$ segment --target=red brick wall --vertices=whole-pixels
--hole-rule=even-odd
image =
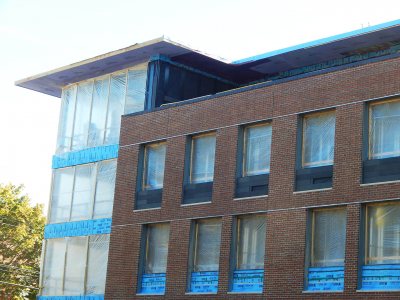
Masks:
[[[119,154],[106,292],[106,299],[152,299],[151,296],[136,296],[141,224],[165,221],[169,221],[171,226],[167,273],[166,296],[154,296],[153,299],[281,299],[320,298],[341,299],[400,299],[400,292],[357,292],[358,250],[361,202],[400,198],[400,183],[391,183],[372,185],[360,185],[362,164],[362,130],[364,115],[364,101],[400,93],[400,59],[393,59],[362,66],[310,77],[230,95],[135,116],[122,117],[121,144]],[[345,291],[340,293],[303,293],[307,209],[324,205],[342,205],[347,205],[347,235],[345,263]],[[322,109],[336,106],[336,128],[333,188],[321,191],[294,193],[298,113]],[[228,294],[230,246],[232,222],[234,215],[259,211],[266,212],[267,226],[265,272],[263,294]],[[239,124],[263,119],[272,121],[273,128],[269,196],[245,200],[234,200],[236,157]],[[190,220],[207,216],[223,216],[220,264],[220,274],[218,295],[185,295],[187,271]],[[181,207],[186,135],[207,130],[217,129],[216,159],[212,203]],[[162,208],[144,211],[133,211],[139,146],[151,140],[167,139],[167,151]]]

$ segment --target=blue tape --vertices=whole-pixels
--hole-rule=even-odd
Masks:
[[[83,295],[79,296],[39,296],[38,295],[37,300],[104,300],[104,295]]]
[[[258,270],[235,270],[233,273],[233,277],[232,292],[262,292],[264,275],[264,270],[260,269]]]
[[[165,292],[166,278],[166,274],[164,273],[159,273],[155,274],[143,274],[142,276],[140,293],[143,294],[164,294]]]
[[[336,266],[334,267],[310,267],[308,270],[308,278],[307,291],[342,291],[344,288],[344,266]]]
[[[54,155],[52,159],[52,168],[54,169],[67,167],[77,165],[96,162],[99,161],[116,158],[118,157],[118,149],[119,147],[117,143],[116,145],[110,145],[91,148],[85,149],[78,151],[69,152],[59,155]]]
[[[218,271],[213,272],[209,271],[207,272],[193,272],[191,273],[191,277],[190,292],[201,293],[217,293],[218,289],[218,283],[219,275]]]
[[[400,264],[393,264],[389,265],[368,265],[362,267],[362,290],[400,290]]]
[[[44,237],[46,239],[60,238],[64,237],[83,236],[93,235],[100,234],[108,234],[111,232],[111,228],[112,218],[105,218],[101,219],[88,220],[73,222],[52,224],[48,224],[45,226]]]

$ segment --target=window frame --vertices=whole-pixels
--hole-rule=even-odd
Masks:
[[[390,201],[381,203],[369,203],[365,205],[364,216],[364,220],[363,224],[364,228],[364,237],[363,244],[364,248],[363,255],[363,264],[367,266],[373,265],[386,264],[392,264],[390,263],[367,263],[370,261],[376,261],[379,259],[370,259],[369,250],[369,242],[371,237],[369,233],[370,226],[369,225],[369,208],[375,206],[391,206],[395,205],[399,207],[400,210],[400,203],[399,199],[394,201]],[[398,235],[399,242],[399,246],[397,250],[399,254],[396,259],[400,261],[400,231]],[[389,260],[385,256],[381,259],[384,260]],[[400,264],[400,263],[392,263],[395,264]],[[400,225],[400,219],[399,222],[399,227]],[[390,257],[388,258],[392,257],[394,256],[388,256]]]
[[[202,133],[190,136],[190,154],[188,170],[188,183],[191,184],[195,184],[210,183],[214,181],[215,169],[215,158],[216,150],[217,134],[214,130],[210,132]],[[204,137],[208,137],[209,136],[214,136],[215,142],[214,156],[213,173],[213,177],[211,181],[209,181],[193,182],[193,172],[194,152],[194,144],[196,139],[200,139]]]
[[[164,160],[164,167],[163,178],[162,187],[153,189],[154,188],[148,188],[145,183],[148,177],[148,148],[154,146],[165,146],[165,150],[167,151],[167,142],[165,141],[157,141],[159,142],[151,143],[143,145],[143,159],[141,173],[141,183],[140,188],[141,186],[141,191],[149,191],[154,190],[163,189],[164,183],[165,171],[165,167],[166,155],[165,153]]]
[[[311,118],[314,117],[326,114],[333,114],[335,118],[335,123],[334,138],[333,145],[335,149],[336,137],[336,110],[334,107],[333,109],[329,109],[320,111],[312,112],[304,114],[301,117],[301,135],[300,133],[301,138],[301,142],[300,155],[301,159],[299,160],[300,166],[301,168],[305,169],[321,167],[332,166],[334,163],[334,153],[332,160],[325,160],[317,162],[306,163],[305,160],[305,155],[306,133],[306,120]],[[322,162],[323,164],[320,163]]]
[[[369,102],[368,105],[367,109],[368,119],[368,124],[367,129],[368,127],[367,138],[367,159],[370,160],[400,157],[400,150],[396,152],[382,152],[385,153],[389,153],[396,154],[397,152],[397,155],[392,155],[388,156],[386,155],[382,157],[377,157],[372,155],[372,151],[373,145],[371,137],[372,127],[373,124],[372,119],[372,113],[373,107],[374,107],[388,103],[391,103],[396,102],[400,103],[400,98],[394,98],[390,99],[386,99],[374,101]]]
[[[244,125],[242,128],[243,134],[243,139],[241,153],[241,166],[240,170],[241,172],[240,177],[248,177],[252,176],[265,175],[270,173],[270,164],[268,170],[268,171],[256,174],[247,174],[246,170],[247,162],[247,154],[248,148],[247,150],[248,142],[248,131],[250,128],[261,127],[265,127],[270,126],[271,128],[271,136],[270,149],[270,153],[271,155],[272,145],[272,122],[270,121],[265,121],[257,123]]]

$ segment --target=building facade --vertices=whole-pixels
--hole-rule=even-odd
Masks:
[[[48,224],[46,228],[41,282],[43,299],[328,299],[398,299],[400,295],[400,79],[400,20],[231,63],[224,62],[164,39],[154,40],[18,82],[22,86],[57,96],[62,92],[62,104],[56,155],[52,158],[54,171]]]

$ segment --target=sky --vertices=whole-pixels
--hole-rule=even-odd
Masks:
[[[335,1],[297,0],[267,1],[257,0],[145,0],[0,0],[0,183],[24,184],[26,192],[34,203],[43,203],[46,211],[49,199],[51,179],[51,159],[55,149],[60,103],[60,99],[18,87],[13,84],[17,80],[141,42],[163,36],[201,51],[230,60],[235,60],[354,30],[394,20],[399,19],[400,1],[392,0],[379,2],[370,0]]]

